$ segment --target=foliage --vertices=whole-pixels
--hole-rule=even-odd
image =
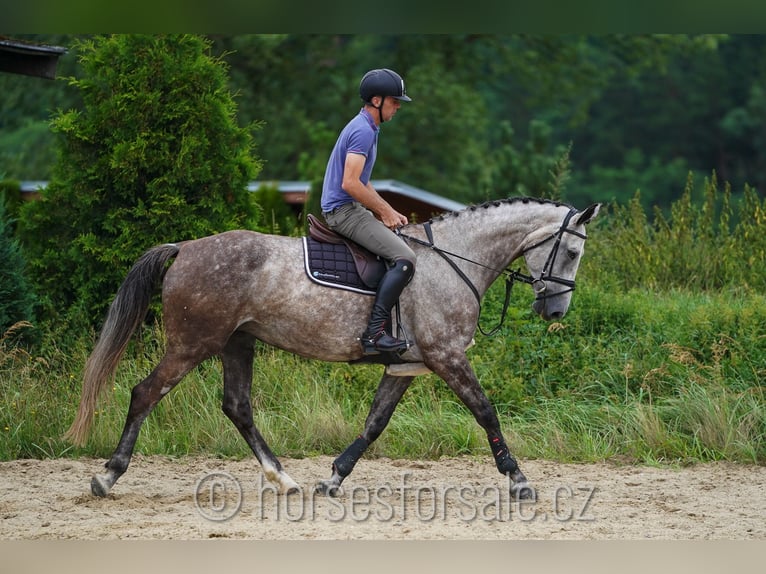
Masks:
[[[254,159],[250,129],[236,127],[236,107],[226,86],[226,66],[208,54],[209,44],[199,37],[130,35],[91,38],[77,45],[84,75],[69,80],[81,93],[85,109],[59,112],[51,124],[59,139],[59,161],[42,201],[28,203],[21,212],[20,233],[28,252],[32,275],[40,293],[45,293],[48,312],[62,311],[97,321],[133,261],[147,248],[159,243],[188,239],[240,227],[255,227],[257,210],[246,185],[256,174],[260,163]]]
[[[21,321],[34,321],[34,307],[36,299],[30,283],[26,276],[25,261],[19,243],[14,237],[12,231],[12,222],[6,213],[4,196],[0,195],[0,260],[2,264],[0,268],[0,334]]]
[[[0,163],[9,173],[13,173],[19,179],[46,181],[50,178],[56,159],[55,151],[52,141],[52,135],[47,121],[31,121],[9,133],[6,137],[0,138]]]
[[[308,233],[308,222],[307,215],[312,214],[322,220],[321,197],[323,182],[321,178],[313,181],[310,186],[303,210],[302,217],[302,223],[299,234],[303,235]]]
[[[679,288],[705,291],[734,286],[745,291],[763,291],[766,287],[766,275],[762,272],[766,261],[766,235],[763,231],[766,224],[766,199],[761,199],[755,189],[746,185],[738,201],[733,201],[730,184],[725,184],[723,192],[719,191],[716,174],[705,180],[702,201],[695,201],[694,177],[690,173],[682,197],[672,204],[668,217],[656,209],[651,223],[641,204],[639,192],[627,205],[611,204],[611,217],[602,219],[592,242],[588,247],[589,252],[584,264],[600,283],[613,285],[621,289],[642,288],[665,290]]]
[[[314,179],[320,177],[338,131],[359,108],[357,82],[366,69],[384,66],[394,68],[405,77],[413,102],[403,106],[393,123],[382,128],[376,177],[397,179],[462,202],[476,202],[518,194],[534,196],[545,192],[550,167],[562,153],[567,141],[572,143],[572,159],[578,175],[565,199],[583,201],[630,197],[635,190],[633,177],[646,165],[656,174],[646,183],[657,184],[657,195],[671,191],[660,175],[681,176],[690,168],[709,170],[708,157],[691,156],[679,166],[674,156],[651,153],[660,133],[670,149],[684,141],[683,132],[669,132],[659,124],[649,137],[637,138],[625,129],[625,119],[634,115],[610,90],[633,90],[640,98],[642,84],[663,82],[679,58],[700,64],[724,41],[712,35],[591,36],[455,35],[334,36],[330,35],[254,35],[214,38],[216,49],[232,63],[232,84],[242,98],[242,120],[262,119],[265,124],[258,137],[264,160],[263,177],[272,180]],[[614,153],[625,148],[624,137],[640,155],[639,167],[627,166],[618,189],[609,170],[620,170],[623,160]],[[646,110],[654,110],[668,98],[655,90],[656,98],[646,102]],[[602,113],[613,111],[621,117],[605,127]],[[735,62],[734,52],[725,59],[729,67]],[[593,196],[573,194],[581,187]],[[649,123],[644,118],[636,131]]]
[[[211,36],[211,51],[229,64],[229,87],[237,95],[240,124],[263,123],[256,136],[265,180],[313,180],[320,178],[338,131],[360,107],[357,89],[360,76],[369,68],[387,66],[402,72],[414,101],[403,108],[391,126],[383,126],[376,177],[397,179],[464,202],[544,192],[549,167],[570,143],[573,175],[564,199],[576,204],[598,201],[628,202],[638,188],[646,210],[657,204],[666,209],[682,192],[674,183],[690,170],[704,174],[714,170],[738,189],[746,183],[763,189],[766,157],[762,126],[766,117],[766,37],[757,35],[505,35],[483,34],[418,35],[268,35]],[[0,76],[0,160],[15,179],[47,179],[54,150],[51,133],[45,133],[45,119],[54,109],[83,109],[78,87],[63,81],[45,82],[8,74]],[[25,38],[67,46],[69,51],[60,61],[61,73],[77,77],[82,73],[77,37],[42,35]]]
[[[21,196],[20,181],[4,179],[0,181],[0,202],[3,205],[5,216],[9,221],[6,222],[10,229],[10,223],[17,217],[20,206],[22,202]]]
[[[285,201],[281,191],[275,185],[262,185],[257,192],[257,201],[260,208],[260,216],[258,222],[258,228],[263,230],[268,233],[276,234],[289,235],[298,225],[298,219],[292,209]]]
[[[362,104],[353,92],[353,82],[348,84],[345,58],[353,56],[347,50],[346,42],[337,36],[289,35],[278,34],[252,35],[212,37],[214,51],[225,57],[231,68],[230,80],[231,90],[239,95],[239,117],[242,122],[263,122],[263,127],[256,135],[261,156],[264,160],[261,174],[264,180],[312,180],[323,175],[326,162],[338,132],[347,120],[346,116],[355,113]]]
[[[413,185],[462,202],[470,202],[483,198],[492,183],[488,164],[483,160],[489,152],[486,141],[476,138],[468,138],[459,136],[469,125],[475,133],[486,133],[488,126],[486,108],[478,91],[463,84],[441,54],[432,54],[408,71],[413,102],[403,105],[390,125],[382,124],[375,177],[396,173],[396,178]],[[441,145],[433,146],[432,141],[439,141]]]
[[[706,174],[713,170],[737,189],[748,183],[761,190],[766,188],[766,149],[763,145],[763,123],[766,111],[764,103],[766,37],[754,35],[734,35],[723,38],[706,36],[692,37],[692,41],[659,66],[650,63],[638,75],[619,74],[602,89],[590,109],[590,121],[563,132],[574,142],[573,163],[578,167],[572,188],[596,192],[594,199],[626,203],[637,188],[641,189],[644,208],[651,209],[656,205],[665,209],[682,194],[675,182],[690,170]],[[665,36],[672,41],[684,41],[687,37]]]
[[[616,203],[625,204],[635,197],[636,192],[640,192],[640,202],[642,208],[650,210],[655,206],[668,207],[673,198],[678,196],[676,182],[682,181],[689,170],[687,161],[681,158],[676,158],[665,162],[656,155],[647,156],[640,148],[632,148],[627,150],[616,166],[602,165],[592,165],[583,173],[573,173],[573,182],[567,193],[567,200],[571,203],[577,205],[589,202]]]
[[[493,338],[480,337],[468,354],[481,382],[499,413],[512,450],[519,458],[542,457],[560,460],[591,461],[615,456],[648,462],[727,460],[762,463],[766,461],[766,402],[761,385],[766,361],[761,327],[766,319],[766,297],[730,292],[708,295],[679,292],[634,291],[619,294],[591,284],[587,275],[580,278],[575,304],[558,328],[550,328],[530,312],[531,292],[517,285],[507,326]],[[84,336],[66,355],[52,347],[44,356],[35,356],[0,343],[0,459],[64,455],[108,457],[119,438],[133,386],[153,368],[162,354],[162,337],[156,326],[148,326],[129,351],[108,394],[97,408],[93,435],[87,447],[73,449],[59,438],[75,414],[82,365],[92,343]],[[382,367],[319,363],[260,346],[255,359],[252,399],[256,424],[279,456],[337,455],[361,431]],[[221,411],[222,377],[220,361],[210,360],[196,369],[159,404],[144,424],[137,446],[137,453],[181,455],[202,453],[238,457],[251,456],[244,441]],[[440,379],[430,375],[419,377],[407,392],[387,428],[367,456],[430,458],[461,453],[489,456],[485,437],[474,419]],[[483,318],[490,324],[502,299],[502,292],[492,294]],[[45,416],[55,404],[59,416]]]

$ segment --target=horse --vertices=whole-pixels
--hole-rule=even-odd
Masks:
[[[299,486],[285,471],[254,423],[250,396],[255,348],[258,341],[307,358],[331,362],[365,362],[359,338],[369,317],[373,298],[364,293],[319,285],[305,271],[302,238],[264,234],[249,230],[234,230],[182,242],[162,244],[149,249],[133,265],[111,303],[97,341],[85,365],[82,390],[76,417],[64,437],[78,445],[86,444],[97,400],[111,379],[134,331],[144,322],[154,293],[161,285],[163,330],[167,341],[164,355],[149,375],[133,388],[125,424],[116,449],[105,465],[107,472],[93,475],[90,489],[95,496],[105,497],[129,465],[141,425],[159,401],[202,361],[217,356],[222,360],[224,390],[221,408],[254,452],[265,476],[282,495],[301,491]],[[514,198],[491,201],[435,216],[424,223],[410,223],[397,232],[417,252],[416,272],[397,303],[396,323],[411,345],[397,357],[377,357],[386,365],[361,433],[333,462],[329,479],[316,482],[315,492],[339,497],[342,483],[371,443],[383,432],[401,398],[418,373],[430,371],[438,375],[468,408],[486,434],[498,472],[508,477],[511,494],[518,500],[534,497],[534,491],[505,442],[496,411],[483,391],[466,354],[479,323],[482,297],[493,282],[504,274],[508,285],[519,279],[531,285],[535,295],[532,308],[545,321],[562,319],[569,307],[586,238],[586,225],[599,213],[600,203],[581,211],[561,202],[531,198]],[[523,256],[530,275],[510,270],[510,263]],[[506,308],[511,290],[506,288]]]

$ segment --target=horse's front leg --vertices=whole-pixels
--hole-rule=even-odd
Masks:
[[[414,377],[399,377],[388,375],[384,375],[379,384],[378,388],[365,423],[364,432],[333,462],[331,479],[320,481],[316,484],[315,492],[331,496],[337,496],[341,494],[341,485],[343,481],[351,472],[359,459],[372,442],[376,440],[387,425],[397,405]]]
[[[517,499],[535,499],[535,492],[520,469],[516,460],[510,452],[502,433],[496,411],[486,396],[464,352],[459,350],[445,357],[446,353],[438,360],[431,358],[425,364],[440,376],[470,410],[481,427],[485,430],[496,465],[500,473],[508,477],[511,482],[510,492]]]

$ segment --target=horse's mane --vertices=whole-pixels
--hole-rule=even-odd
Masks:
[[[487,209],[491,207],[498,207],[507,204],[521,203],[525,204],[532,203],[536,203],[542,205],[546,204],[553,205],[558,207],[563,206],[573,208],[570,205],[554,200],[542,198],[530,197],[515,197],[487,201],[480,204],[470,205],[458,211],[449,211],[433,217],[428,220],[429,222],[442,221],[448,218],[457,217],[462,213],[473,212],[483,209]]]

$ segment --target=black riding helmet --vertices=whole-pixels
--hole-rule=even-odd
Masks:
[[[361,99],[367,104],[372,105],[372,99],[375,95],[383,98],[379,106],[377,106],[380,116],[381,123],[383,122],[382,113],[383,100],[389,96],[399,100],[408,102],[413,101],[406,94],[405,83],[401,76],[392,70],[384,68],[385,69],[375,69],[366,73],[361,80],[359,90]]]

